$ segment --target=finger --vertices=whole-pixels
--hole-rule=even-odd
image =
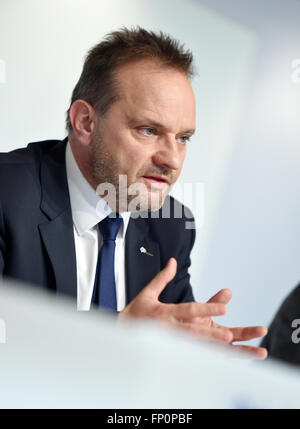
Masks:
[[[205,326],[198,325],[193,323],[189,323],[177,322],[176,326],[203,340],[210,341],[219,342],[229,344],[232,340],[232,334],[229,329],[222,329]]]
[[[219,327],[223,328],[223,326],[215,323],[210,316],[206,316],[208,317],[201,317],[185,318],[184,321],[186,323],[192,323],[206,325],[208,326]],[[227,329],[227,327],[224,327],[224,329]]]
[[[165,310],[172,316],[178,320],[182,320],[186,321],[198,317],[203,317],[223,315],[226,313],[227,309],[226,305],[221,303],[207,303],[187,302],[189,303],[169,304],[165,304]]]
[[[250,358],[259,360],[263,360],[266,359],[268,354],[267,349],[260,347],[241,345],[234,345],[230,346],[233,347],[235,351],[239,352],[239,357],[246,358]]]
[[[170,258],[167,264],[152,280],[148,285],[144,288],[143,293],[151,291],[149,292],[153,293],[158,299],[158,297],[167,284],[173,279],[176,273],[177,267],[177,262],[175,258]]]
[[[230,300],[232,297],[232,292],[230,289],[226,288],[227,289],[222,289],[216,294],[207,301],[209,303],[214,302],[218,303],[216,302],[227,304]]]
[[[266,335],[267,334],[267,330],[265,327],[261,326],[254,326],[250,327],[240,327],[230,328],[230,329],[233,334],[233,341],[247,341],[255,338],[259,338]]]

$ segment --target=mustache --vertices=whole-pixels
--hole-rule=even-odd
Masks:
[[[138,175],[141,176],[156,176],[154,175],[161,176],[166,176],[168,179],[169,183],[173,183],[174,181],[174,174],[171,173],[169,169],[164,167],[159,167],[161,168],[151,169],[150,169]]]

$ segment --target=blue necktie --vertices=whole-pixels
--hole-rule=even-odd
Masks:
[[[107,216],[106,218],[99,223],[99,228],[103,238],[103,244],[98,257],[97,265],[94,288],[92,300],[93,303],[109,310],[117,311],[116,289],[115,284],[114,268],[115,240],[123,219],[117,214],[115,218]]]

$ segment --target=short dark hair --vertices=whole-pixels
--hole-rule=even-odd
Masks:
[[[112,32],[106,35],[103,41],[98,44],[89,51],[85,60],[83,70],[79,80],[74,89],[72,94],[70,106],[67,112],[66,126],[68,131],[72,130],[69,114],[70,108],[74,101],[78,99],[83,99],[94,107],[98,114],[102,116],[106,113],[111,105],[118,99],[117,82],[115,75],[118,68],[122,65],[142,59],[152,59],[160,62],[163,66],[175,68],[184,73],[189,79],[194,75],[193,64],[193,57],[191,51],[184,49],[184,45],[180,44],[177,40],[162,32],[157,33],[138,27],[130,29],[124,27],[119,30]]]

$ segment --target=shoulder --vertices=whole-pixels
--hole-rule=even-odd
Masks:
[[[53,148],[56,144],[63,144],[63,141],[57,140],[47,140],[45,141],[29,143],[26,147],[18,149],[8,152],[4,153],[0,153],[0,169],[3,170],[6,166],[13,167],[15,164],[19,167],[23,165],[29,164],[33,164],[39,161],[43,156],[46,153]]]
[[[5,153],[0,153],[0,198],[4,208],[5,204],[16,200],[19,201],[26,198],[30,198],[35,191],[39,194],[40,182],[40,170],[41,162],[45,155],[58,145],[64,145],[64,141],[56,140],[47,140],[45,141],[30,143],[27,147],[18,149]]]

